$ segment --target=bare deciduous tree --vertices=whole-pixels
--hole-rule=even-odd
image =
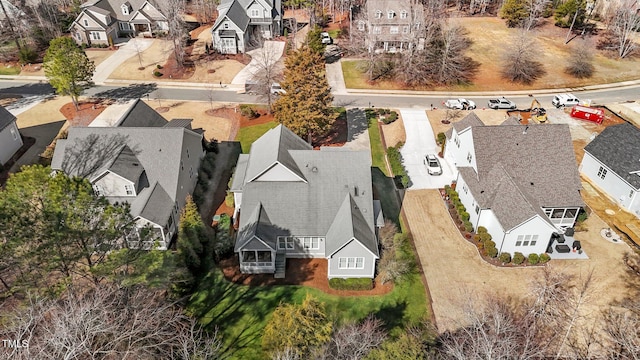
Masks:
[[[608,29],[613,35],[615,42],[612,46],[616,50],[619,58],[625,58],[634,52],[637,48],[637,34],[640,27],[640,5],[637,0],[621,0],[617,2],[612,2],[608,9],[606,16]]]
[[[545,11],[548,7],[550,3],[550,0],[528,0],[528,15],[524,22],[524,30],[528,31],[537,26],[542,18]]]
[[[536,60],[540,55],[541,49],[533,37],[522,31],[519,35],[514,38],[503,54],[502,76],[509,81],[525,84],[529,84],[545,73],[543,66],[540,62]]]
[[[331,340],[325,350],[323,359],[334,360],[353,360],[365,358],[371,350],[380,346],[386,338],[386,334],[382,327],[382,322],[372,316],[368,316],[363,322],[359,323],[346,324],[336,330],[332,336]]]
[[[0,352],[12,359],[86,359],[107,358],[130,359],[155,359],[159,358],[178,359],[209,359],[217,357],[220,347],[220,342],[216,333],[210,334],[205,333],[195,320],[184,315],[181,310],[172,303],[166,302],[161,295],[141,288],[135,289],[121,289],[106,285],[81,295],[69,296],[61,300],[32,299],[25,308],[18,310],[6,317],[0,332],[3,339],[15,339],[24,340],[28,346],[20,348],[3,347]]]
[[[278,94],[271,91],[272,84],[281,81],[284,67],[280,59],[280,54],[276,53],[279,51],[278,46],[274,46],[274,42],[268,41],[263,41],[261,46],[253,55],[253,60],[256,66],[252,70],[251,75],[251,79],[256,85],[254,90],[260,98],[266,101],[269,111],[271,111],[271,107],[275,99]]]
[[[586,42],[582,42],[577,44],[572,48],[568,63],[565,69],[565,73],[569,74],[577,78],[588,78],[592,76],[595,70],[593,62],[592,46],[585,43]]]
[[[167,0],[166,10],[166,14],[168,25],[168,38],[172,43],[173,51],[178,67],[182,67],[184,63],[185,50],[184,50],[187,34],[184,20],[183,20],[182,15],[185,9],[185,0]]]

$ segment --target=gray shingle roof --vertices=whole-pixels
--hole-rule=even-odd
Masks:
[[[173,119],[164,125],[166,127],[181,127],[189,129],[193,129],[191,127],[192,119]]]
[[[4,130],[4,129],[16,120],[16,117],[7,110],[2,106],[0,104],[0,131]]]
[[[481,207],[492,209],[505,229],[508,230],[537,214],[543,214],[541,207],[578,207],[585,206],[579,193],[581,186],[568,125],[563,124],[476,126],[472,127],[472,135],[475,148],[475,155],[478,172],[470,167],[459,167],[460,174],[468,185]]]
[[[167,120],[139,98],[127,111],[123,116],[118,126],[123,127],[162,127],[168,124]]]
[[[241,30],[246,31],[247,28],[250,21],[249,17],[247,15],[245,6],[238,0],[234,0],[229,3],[225,3],[218,7],[219,15],[215,23],[212,28],[212,31],[216,31],[218,27],[222,22],[226,18],[238,26]]]
[[[251,224],[251,213],[260,204],[273,225],[274,231],[282,231],[281,235],[322,236],[326,235],[347,195],[351,194],[367,226],[373,235],[374,223],[371,174],[371,160],[370,153],[366,151],[351,151],[338,148],[322,148],[316,151],[298,137],[296,141],[290,137],[295,135],[285,128],[271,130],[255,142],[251,149],[244,179],[240,183],[243,166],[241,159],[234,175],[233,189],[242,189],[242,210],[244,215],[240,215],[240,230]],[[249,181],[271,161],[278,156],[284,156],[283,145],[289,146],[295,149],[286,151],[292,162],[289,166],[295,167],[306,181]],[[365,244],[377,244],[375,237],[370,240],[363,230],[358,240]],[[260,164],[254,171],[250,168],[256,164]]]
[[[379,255],[378,250],[378,246],[375,235],[351,195],[347,194],[345,198],[337,212],[334,220],[326,235],[326,245],[325,252],[326,256],[330,256],[347,244],[354,238],[361,242],[364,246],[377,256]]]
[[[585,151],[593,156],[625,180],[636,189],[640,189],[640,175],[632,172],[640,172],[640,129],[629,123],[624,123],[617,125],[609,126],[585,147]]]
[[[142,207],[142,209],[139,215],[144,218],[157,224],[163,225],[167,223],[167,221],[173,210],[174,202],[161,185],[156,182],[146,202]]]
[[[109,172],[110,171],[136,184],[137,184],[140,177],[144,169],[140,162],[133,151],[129,146],[125,145],[120,152],[109,168]]]
[[[451,138],[452,133],[452,129],[455,129],[457,133],[461,133],[466,129],[473,126],[485,126],[484,124],[474,112],[472,112],[460,120],[453,123],[451,128],[445,132],[447,138]]]
[[[167,198],[150,193],[159,185],[171,200],[171,207],[176,201],[181,208],[184,204],[186,196],[193,188],[196,181],[200,160],[199,156],[202,152],[202,136],[182,127],[152,127],[148,128],[136,127],[71,127],[68,132],[68,138],[57,142],[51,166],[55,170],[61,170],[70,175],[81,175],[91,179],[113,166],[121,172],[127,169],[123,156],[122,163],[116,164],[124,144],[130,148],[144,170],[151,188],[143,188],[135,198],[107,198],[112,202],[131,202],[131,214],[135,216],[145,213],[149,216],[163,217],[166,208],[157,204],[158,199]],[[194,171],[196,176],[190,176],[190,168]],[[126,155],[127,161],[131,161],[132,157]],[[186,156],[188,148],[191,156]],[[154,200],[148,201],[153,194]]]
[[[257,177],[272,166],[277,162],[281,164],[301,178],[305,179],[289,151],[294,150],[312,150],[311,146],[305,142],[284,126],[280,125],[275,128],[270,130],[252,144],[251,149],[251,155],[246,172],[246,181],[249,181]]]

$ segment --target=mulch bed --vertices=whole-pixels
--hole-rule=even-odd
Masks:
[[[81,102],[78,106],[78,111],[72,102],[63,105],[59,110],[69,122],[71,126],[87,126],[103,111],[109,106],[111,102],[107,100],[98,100],[92,101]]]
[[[318,149],[322,146],[342,146],[346,143],[348,134],[347,133],[347,121],[343,118],[338,118],[334,123],[331,129],[328,134],[324,136],[319,138],[315,137],[311,140],[314,146],[314,149]]]
[[[232,258],[223,260],[219,263],[226,279],[237,284],[252,286],[279,285],[297,285],[313,287],[322,291],[328,294],[342,296],[360,296],[383,295],[393,291],[393,283],[387,283],[383,285],[376,281],[373,290],[363,291],[336,290],[329,287],[327,276],[327,267],[328,263],[326,259],[287,259],[286,278],[282,279],[275,279],[272,274],[254,274],[252,275],[240,273],[238,261],[236,255]]]

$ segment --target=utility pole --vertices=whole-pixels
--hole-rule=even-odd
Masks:
[[[578,8],[576,8],[576,12],[575,13],[570,27],[565,40],[565,44],[566,44],[570,41],[569,38],[570,36],[575,23],[578,13],[581,10]]]
[[[9,25],[10,30],[15,40],[16,45],[19,51],[22,50],[20,43],[17,36],[16,35],[15,31],[11,18],[8,14],[4,5],[4,1],[0,0],[0,7],[1,7],[7,21]]]

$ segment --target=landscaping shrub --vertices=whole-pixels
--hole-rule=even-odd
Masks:
[[[482,233],[478,232],[480,237],[481,241],[484,241],[483,242],[492,240],[492,239],[491,235],[485,232],[486,233]]]
[[[204,198],[204,194],[201,187],[197,186],[196,187],[193,193],[193,198],[194,202],[198,207],[202,205]]]
[[[233,192],[229,191],[228,191],[226,196],[225,197],[225,204],[229,207],[234,207],[234,196]]]
[[[583,209],[581,209],[577,217],[576,221],[579,223],[581,223],[585,221],[588,217],[588,213]]]
[[[469,233],[473,231],[473,227],[472,223],[467,220],[466,219],[463,223],[465,228],[465,231],[469,232]]]
[[[506,264],[511,262],[511,257],[510,253],[501,253],[499,256],[499,260],[504,264]]]
[[[540,263],[547,263],[551,259],[549,255],[545,253],[541,253],[543,254],[540,254],[539,259]]]
[[[497,256],[498,252],[497,248],[493,247],[486,247],[485,245],[486,254],[492,258],[494,258]]]
[[[156,70],[153,72],[153,74],[154,76],[159,77],[163,76],[164,75],[160,72]]]
[[[203,169],[198,170],[198,177],[197,186],[202,188],[203,192],[207,191],[209,187],[209,177]]]
[[[258,118],[258,114],[251,105],[243,104],[242,104],[238,107],[240,107],[240,111],[242,115],[250,119]]]
[[[464,211],[460,213],[460,217],[463,222],[467,222],[469,220],[470,216],[470,214],[468,212]]]
[[[394,147],[387,148],[387,157],[389,161],[393,174],[400,177],[402,185],[406,188],[409,184],[410,180],[406,172],[406,170],[402,162],[402,156],[399,149],[405,144],[401,142]]]
[[[444,144],[446,140],[446,136],[445,133],[441,132],[439,134],[438,132],[436,139],[438,144]]]
[[[20,63],[23,64],[35,63],[38,57],[38,53],[35,50],[28,46],[23,46],[20,50],[18,55]]]
[[[384,119],[383,120],[384,124],[389,124],[397,120],[398,116],[397,112],[393,111],[390,114],[386,115]]]
[[[477,230],[478,235],[479,234],[484,234],[482,233],[486,234],[487,233],[487,229],[485,227],[481,226],[479,226]]]
[[[372,279],[364,278],[353,278],[345,279],[337,278],[329,279],[329,286],[334,289],[339,290],[369,290],[373,289],[373,283]]]
[[[525,259],[524,255],[520,252],[515,252],[512,261],[513,263],[518,265],[523,263]]]
[[[529,254],[528,259],[529,264],[534,265],[538,264],[539,260],[539,258],[538,254],[532,253],[533,254]]]
[[[459,200],[456,206],[456,209],[459,215],[460,214],[464,212],[466,212],[466,209],[463,204],[459,203]]]
[[[158,69],[163,69],[163,66],[159,64],[157,64],[156,67]]]
[[[209,179],[212,177],[215,167],[215,156],[213,156],[213,153],[207,153],[203,159],[201,165],[201,170],[206,174]]]
[[[480,235],[478,234],[474,234],[473,239],[476,242],[480,242]]]
[[[444,186],[445,194],[450,196],[451,198],[451,192],[452,190],[450,185],[446,185]]]
[[[487,240],[483,241],[483,242],[486,248],[487,247],[495,247],[496,245],[496,243],[494,241],[490,240]]]

